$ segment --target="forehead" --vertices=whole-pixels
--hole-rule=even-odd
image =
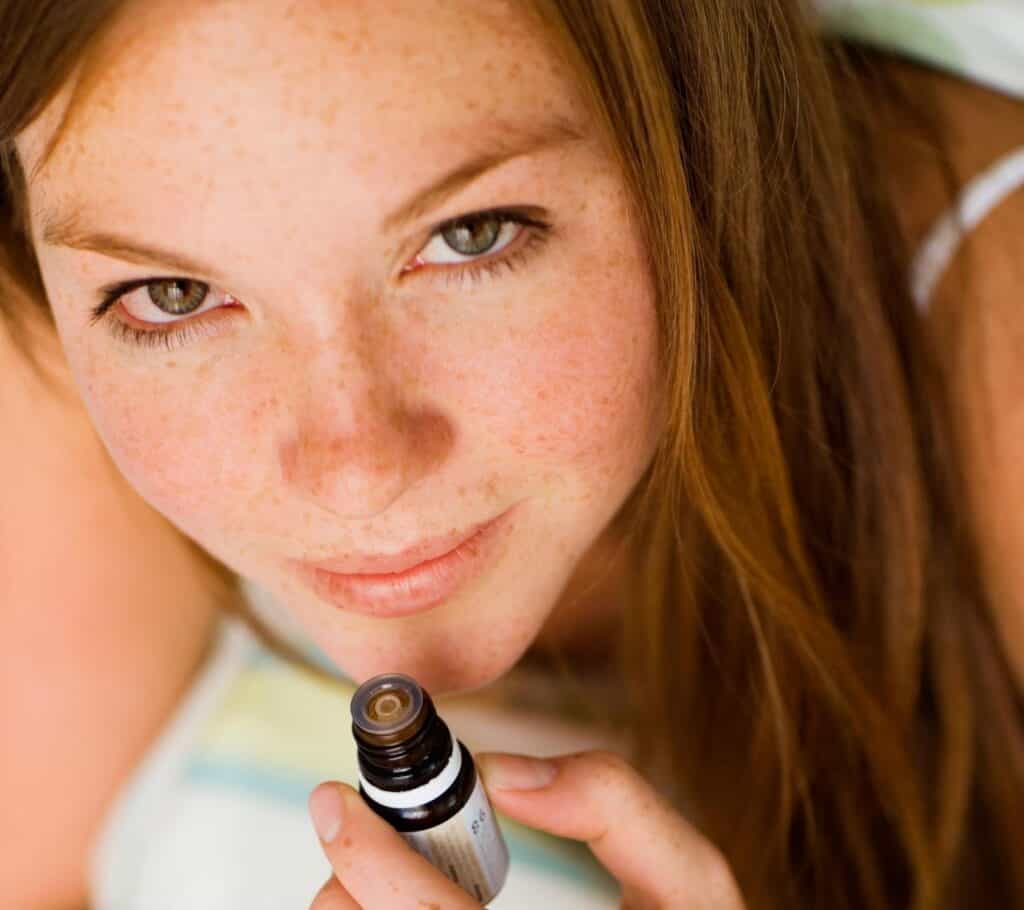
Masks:
[[[477,143],[483,135],[551,116],[585,130],[586,117],[571,79],[523,0],[390,0],[385,4],[364,0],[139,0],[130,4],[91,54],[87,79],[73,78],[39,119],[17,140],[34,201],[60,198],[69,187],[86,188],[90,199],[102,207],[121,189],[117,176],[144,175],[150,189],[155,179],[170,191],[250,180],[257,171],[264,186],[343,176],[349,186],[379,186],[382,173],[392,173],[400,185],[412,185],[458,158],[462,146]],[[42,156],[69,110],[72,116],[41,171]]]

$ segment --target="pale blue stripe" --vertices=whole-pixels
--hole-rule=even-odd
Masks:
[[[275,767],[246,765],[236,762],[223,762],[200,757],[192,757],[186,765],[183,774],[186,783],[260,795],[296,806],[305,811],[309,794],[321,781],[318,777]]]
[[[286,803],[305,814],[309,793],[322,781],[314,776],[300,774],[278,767],[246,765],[238,762],[218,761],[197,757],[190,760],[184,769],[184,782],[190,785],[257,795]],[[536,839],[523,837],[506,825],[503,830],[512,862],[524,864],[555,878],[567,879],[610,894],[618,893],[618,885],[594,859],[584,844],[566,840],[555,840],[547,848]]]
[[[520,836],[506,825],[503,830],[512,863],[525,865],[541,871],[551,877],[571,880],[595,891],[606,892],[610,895],[618,894],[619,885],[596,861],[586,846],[578,842],[562,841],[547,849],[541,842]]]

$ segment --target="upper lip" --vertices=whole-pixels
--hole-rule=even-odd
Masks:
[[[392,554],[351,554],[320,561],[296,561],[308,568],[325,570],[333,573],[349,575],[378,574],[398,574],[447,554],[471,538],[496,519],[491,518],[468,529],[422,541]]]

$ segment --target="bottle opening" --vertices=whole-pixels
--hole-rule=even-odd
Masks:
[[[352,718],[357,727],[369,733],[379,735],[392,735],[398,733],[415,721],[422,712],[424,701],[423,691],[414,680],[402,674],[390,673],[373,677],[362,685],[353,696],[351,703]]]
[[[388,723],[394,721],[399,712],[407,711],[410,702],[407,693],[382,692],[376,695],[367,706],[367,713],[370,718],[380,723]]]

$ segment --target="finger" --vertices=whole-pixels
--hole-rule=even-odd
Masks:
[[[317,893],[309,910],[363,910],[341,884],[333,874]]]
[[[559,836],[584,841],[635,902],[657,906],[737,910],[744,907],[728,865],[718,850],[658,795],[656,791],[618,754],[599,750],[539,760],[528,757],[493,753],[476,755],[477,765],[495,807],[516,820]]]
[[[480,904],[421,856],[386,822],[369,809],[357,791],[347,785],[332,781],[320,784],[310,795],[309,806],[323,848],[336,876],[347,893],[361,906],[369,910],[378,908],[420,910],[433,904],[452,910],[480,910]]]

